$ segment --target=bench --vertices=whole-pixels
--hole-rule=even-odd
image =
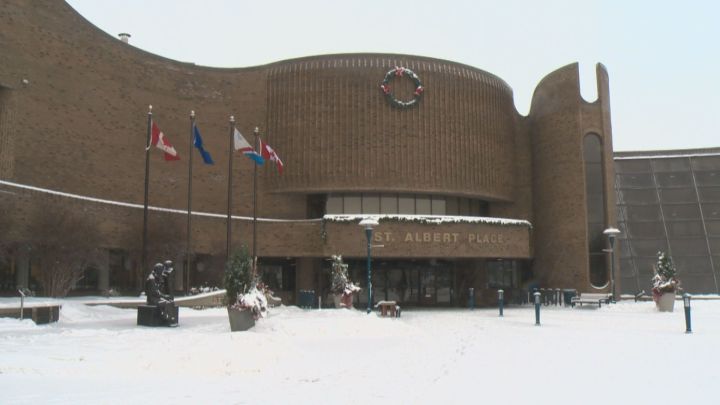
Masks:
[[[609,304],[611,298],[611,294],[599,293],[582,293],[578,296],[571,298],[571,306],[575,308],[575,304],[589,304],[598,305],[598,307],[601,307],[602,303]]]
[[[393,317],[400,317],[400,308],[396,301],[380,301],[374,306],[380,309],[380,316],[384,317],[388,316]]]

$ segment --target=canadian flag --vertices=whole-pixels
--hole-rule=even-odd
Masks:
[[[164,152],[164,159],[167,161],[181,160],[180,159],[175,149],[169,142],[162,131],[158,127],[153,120],[151,131],[151,140],[150,144],[148,148],[153,145],[160,149]]]
[[[260,139],[261,149],[261,154],[264,159],[275,162],[278,170],[279,174],[282,175],[283,169],[283,163],[280,159],[276,152],[269,145],[265,143]]]

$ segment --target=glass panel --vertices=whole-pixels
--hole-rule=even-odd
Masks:
[[[677,188],[673,189],[659,189],[661,202],[666,203],[692,203],[697,202],[697,197],[694,188]]]
[[[720,255],[713,255],[712,258],[714,267],[714,271],[719,274],[720,274]]]
[[[664,235],[665,231],[663,226],[661,222],[629,222],[626,224],[627,230],[627,234],[632,238],[656,238],[660,236]]]
[[[667,222],[666,225],[668,229],[668,236],[672,238],[675,237],[683,237],[703,235],[704,233],[703,227],[701,221],[676,221],[672,222]]]
[[[398,200],[399,207],[398,209],[398,213],[408,215],[415,214],[415,201],[414,196],[410,195],[401,195]]]
[[[434,215],[446,215],[446,202],[444,197],[438,196],[433,196],[431,202],[431,213]]]
[[[379,195],[375,194],[363,194],[362,199],[362,212],[365,214],[380,214],[380,200]]]
[[[689,162],[687,157],[681,157],[677,158],[673,158],[653,159],[653,165],[655,172],[668,172],[685,171],[689,171],[690,167]]]
[[[416,197],[416,213],[419,215],[431,215],[431,201],[429,196],[425,195],[419,196]]]
[[[605,228],[603,223],[588,223],[588,241],[590,252],[600,252],[606,248],[606,244],[607,238],[603,233]]]
[[[625,277],[629,276],[633,276],[635,275],[635,271],[634,262],[632,259],[620,259],[620,263],[619,261],[621,271],[620,271],[622,276]]]
[[[716,255],[720,255],[720,238],[714,237],[716,238],[708,238],[708,240],[712,254]]]
[[[453,279],[451,270],[445,266],[435,268],[436,275],[437,297],[437,304],[452,304],[452,289]]]
[[[625,239],[619,239],[616,243],[616,254],[620,256],[621,257],[630,257],[631,253],[629,245],[629,241]]]
[[[654,183],[651,174],[639,174],[623,174],[617,176],[617,180],[620,188],[654,188]]]
[[[604,203],[602,195],[587,195],[587,209],[588,221],[593,222],[604,222]]]
[[[628,221],[660,221],[661,217],[660,213],[659,206],[655,205],[649,205],[645,206],[629,206],[625,207],[626,212]]]
[[[658,251],[668,251],[667,247],[667,243],[665,239],[643,240],[638,239],[634,239],[629,241],[631,246],[634,256],[656,256]]]
[[[687,187],[693,185],[693,181],[690,172],[673,172],[671,173],[656,173],[656,180],[659,187]]]
[[[482,216],[488,216],[489,214],[489,205],[487,201],[478,200],[479,202],[480,207],[479,208],[479,215]]]
[[[398,199],[396,195],[382,195],[380,199],[381,213],[386,214],[398,214]]]
[[[326,212],[329,214],[343,214],[343,195],[330,195],[327,200],[326,207]]]
[[[657,261],[655,254],[652,255],[654,256],[650,257],[635,258],[636,269],[638,272],[638,276],[640,279],[640,285],[648,285],[648,289],[645,291],[649,291],[651,280],[654,274],[654,267]]]
[[[670,245],[672,249],[673,256],[678,255],[707,255],[707,243],[705,239],[670,239]]]
[[[344,198],[344,214],[358,214],[362,213],[361,200],[361,196],[357,195],[346,195]]]
[[[464,198],[459,198],[458,201],[458,214],[462,216],[466,216],[470,215],[469,210],[469,203],[468,199]]]
[[[709,204],[705,203],[707,204],[702,204],[703,214],[706,220],[720,219],[720,204]]]
[[[678,272],[678,277],[683,281],[683,275],[690,274],[712,274],[712,269],[709,258],[708,256],[700,257],[693,257],[673,256],[672,258]]]
[[[643,173],[651,171],[650,163],[650,159],[640,159],[636,160],[615,160],[614,164],[615,166],[615,171],[618,173]]]
[[[711,171],[701,172],[699,171],[694,173],[696,182],[698,186],[720,186],[720,171]]]
[[[663,210],[666,221],[683,220],[694,219],[701,220],[699,206],[696,204],[683,204],[681,205],[663,205]]]
[[[403,302],[407,288],[405,283],[405,279],[402,270],[398,268],[387,268],[387,281],[388,285],[387,292],[387,299],[398,302]]]
[[[458,198],[454,197],[447,197],[446,200],[446,209],[447,215],[458,215]]]
[[[594,286],[599,287],[607,284],[608,280],[607,270],[605,266],[606,260],[606,253],[594,253],[589,256],[590,278],[591,284]]]
[[[693,169],[698,171],[703,170],[720,170],[720,156],[709,156],[705,157],[693,157],[691,160]]]
[[[714,221],[706,220],[706,222],[705,223],[708,235],[711,235],[720,236],[720,221]]]
[[[657,203],[657,192],[653,189],[619,189],[618,193],[621,203],[632,204],[648,204]]]
[[[708,187],[700,188],[699,186],[698,190],[700,197],[700,202],[720,202],[720,187]]]

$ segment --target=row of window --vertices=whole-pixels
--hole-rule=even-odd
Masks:
[[[447,215],[470,216],[488,216],[488,203],[481,200],[457,197],[405,194],[377,194],[373,193],[353,194],[332,194],[328,196],[326,204],[326,214],[392,214],[415,215]]]
[[[661,221],[664,216],[664,221],[700,220],[704,218],[706,220],[720,220],[720,204],[700,204],[692,204],[662,205],[662,212],[659,204],[649,205],[625,206],[618,206],[618,216],[620,221]],[[700,210],[702,207],[702,216]]]
[[[700,202],[720,202],[720,187],[698,187],[696,192],[694,187],[684,187],[680,188],[673,188],[667,189],[661,188],[657,190],[653,188],[645,189],[619,189],[617,195],[617,202],[620,204],[652,204],[658,202],[658,194],[661,202],[666,203],[696,203],[699,196]]]
[[[720,186],[720,171],[706,171],[704,172],[696,172],[692,173],[688,172],[657,173],[653,174],[649,173],[616,174],[616,179],[618,187],[623,188],[654,188],[656,183],[658,187],[687,187],[696,184],[699,186]]]
[[[720,171],[720,155],[716,156],[692,157],[683,157],[656,159],[615,160],[614,164],[616,173],[634,173],[661,172],[667,172],[690,171]]]

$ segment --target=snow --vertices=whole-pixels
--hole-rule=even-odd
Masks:
[[[44,403],[102,404],[149,403],[327,404],[392,403],[404,404],[461,403],[605,404],[610,403],[713,403],[719,372],[720,300],[692,301],[693,334],[686,334],[681,300],[676,302],[675,313],[658,313],[651,302],[625,301],[600,308],[541,307],[541,326],[535,326],[533,306],[506,307],[501,319],[496,309],[404,309],[402,319],[384,318],[358,310],[302,310],[295,307],[276,307],[250,331],[230,333],[225,308],[198,310],[180,308],[180,325],[176,328],[136,327],[136,310],[84,305],[80,299],[52,300],[63,305],[59,323],[37,326],[30,320],[0,318],[0,402],[4,404]],[[18,298],[1,298],[3,306],[20,303]]]
[[[373,218],[379,221],[402,221],[415,222],[427,224],[467,223],[472,224],[487,224],[513,226],[520,226],[532,228],[531,222],[525,220],[490,217],[476,217],[462,216],[440,215],[408,215],[386,214],[357,214],[353,215],[343,214],[328,214],[323,217],[324,220],[334,222],[353,222],[369,218]]]

